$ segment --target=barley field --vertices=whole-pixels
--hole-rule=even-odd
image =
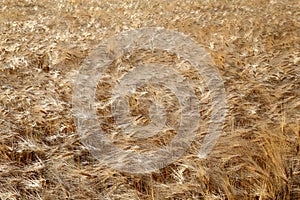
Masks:
[[[165,199],[176,200],[203,199],[207,200],[224,199],[255,199],[259,200],[288,199],[300,200],[300,22],[300,2],[296,0],[190,0],[184,1],[148,0],[109,0],[105,1],[87,0],[0,0],[0,200],[37,199],[65,199],[160,200]],[[204,48],[210,55],[224,82],[228,108],[222,134],[210,155],[204,159],[199,159],[196,154],[201,146],[202,133],[192,143],[186,152],[176,161],[152,173],[138,174],[125,173],[105,165],[94,157],[82,142],[76,127],[72,111],[72,97],[77,74],[86,57],[105,39],[124,31],[144,27],[159,27],[184,33]],[[135,57],[129,57],[126,62],[131,62],[155,60],[167,63],[177,60],[176,56],[158,52],[151,58],[151,52],[136,52]],[[154,145],[155,140],[148,140],[147,146]],[[190,78],[201,79],[195,75],[190,74]]]

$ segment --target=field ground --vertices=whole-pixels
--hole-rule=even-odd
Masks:
[[[44,0],[39,1],[27,0],[0,0],[0,199],[154,199],[300,199],[300,71],[300,2],[296,0],[242,0],[230,1],[222,0],[168,1],[126,0],[122,1]],[[73,84],[78,70],[86,57],[102,40],[125,30],[143,27],[159,27],[186,33],[209,52],[224,81],[229,109],[226,118],[223,134],[209,158],[200,160],[195,156],[202,142],[195,141],[187,152],[179,160],[155,173],[144,175],[132,175],[113,170],[97,161],[82,144],[76,129],[72,115],[72,102]]]

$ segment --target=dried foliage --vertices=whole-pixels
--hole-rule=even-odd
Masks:
[[[123,1],[43,0],[39,1],[27,0],[1,0],[0,5],[0,199],[175,199],[300,199],[300,156],[299,152],[300,134],[300,23],[300,3],[296,0],[257,0],[249,1],[243,0],[229,1],[223,0],[167,1],[127,0]],[[182,32],[190,36],[209,51],[225,82],[229,109],[223,134],[211,156],[205,160],[200,160],[195,156],[201,144],[195,141],[187,153],[178,161],[151,175],[135,176],[118,172],[101,165],[87,150],[81,143],[72,118],[72,98],[73,82],[80,65],[89,52],[95,48],[102,39],[128,29],[151,26],[158,26]]]

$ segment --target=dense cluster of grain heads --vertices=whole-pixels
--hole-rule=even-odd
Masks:
[[[250,1],[240,0],[232,1],[218,0],[192,1],[126,0],[122,1],[42,0],[37,2],[29,0],[0,1],[0,181],[0,199],[262,199],[300,199],[300,157],[299,153],[300,93],[300,56],[299,17],[300,3],[296,0],[256,0]],[[208,94],[202,97],[199,105],[200,129],[186,152],[174,162],[151,174],[133,175],[110,168],[97,160],[85,146],[77,132],[72,113],[72,103],[73,87],[81,65],[94,49],[104,40],[122,32],[143,27],[162,27],[169,30],[183,33],[205,48],[210,55],[224,83],[228,109],[222,134],[210,155],[205,159],[199,159],[198,154],[209,126],[209,118],[212,114],[210,93],[203,80],[188,63],[184,63],[176,55],[163,51],[135,51],[128,57],[121,57],[113,62],[104,73],[113,77],[126,70],[134,63],[162,63],[172,66],[187,78],[195,95]],[[157,85],[146,90],[152,96],[164,94],[161,104],[171,111],[166,120],[176,127],[181,104],[168,88]],[[166,131],[146,141],[157,147],[170,143],[170,138],[176,137],[172,131]],[[111,110],[98,108],[97,116],[106,116],[107,123],[102,124],[108,131],[108,135],[117,139],[124,136],[114,135],[112,130],[113,119],[109,117]],[[113,84],[104,76],[97,86],[96,99],[108,98],[110,94],[101,93],[103,87],[108,92]],[[124,143],[115,143],[121,147],[139,145],[132,151],[151,150],[143,141],[129,140]],[[139,100],[144,94],[142,88],[137,88],[140,96],[130,96],[131,106],[138,108],[141,104]],[[137,123],[148,124],[148,117],[140,119]],[[111,43],[109,51],[113,53],[117,45]],[[147,113],[147,109],[141,108],[139,112]],[[172,104],[164,104],[165,100]]]

